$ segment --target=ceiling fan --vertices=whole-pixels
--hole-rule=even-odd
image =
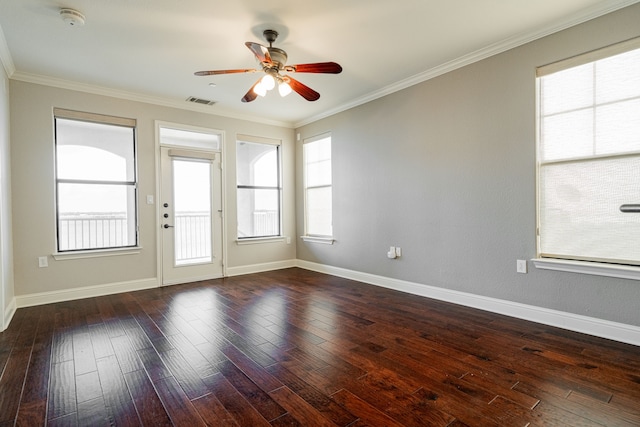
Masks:
[[[250,73],[262,71],[266,74],[255,83],[243,97],[241,102],[250,102],[256,99],[258,95],[265,96],[267,91],[273,89],[277,82],[280,95],[284,97],[293,90],[309,101],[315,101],[320,98],[320,94],[297,80],[280,72],[317,73],[339,74],[343,68],[335,62],[327,62],[291,65],[286,65],[287,54],[284,50],[271,46],[278,36],[278,31],[267,29],[262,33],[269,44],[269,48],[253,42],[244,43],[254,54],[262,66],[261,70],[257,69],[240,69],[201,71],[193,73],[198,76],[242,73]]]

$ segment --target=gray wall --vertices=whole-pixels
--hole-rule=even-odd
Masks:
[[[630,7],[539,40],[300,128],[301,140],[328,131],[332,133],[334,246],[298,241],[297,259],[433,286],[640,326],[640,282],[535,269],[530,262],[527,275],[516,274],[516,259],[530,259],[536,257],[535,104],[535,71],[536,67],[640,35],[640,3]],[[297,143],[297,235],[303,233],[302,155]],[[402,247],[403,256],[396,260],[386,259],[386,253],[391,245]]]
[[[11,147],[13,220],[15,270],[15,295],[19,296],[50,292],[56,292],[95,285],[105,285],[140,280],[155,279],[157,275],[157,229],[156,205],[146,205],[145,195],[154,195],[156,190],[155,146],[155,120],[222,130],[225,138],[224,156],[226,185],[226,199],[224,225],[227,231],[225,246],[229,268],[274,263],[295,259],[295,241],[288,245],[284,241],[240,246],[236,244],[235,141],[237,133],[282,140],[283,184],[284,235],[292,236],[295,230],[294,209],[294,163],[295,149],[292,129],[120,99],[12,80],[11,85]],[[54,152],[53,111],[54,107],[137,119],[137,144],[138,152],[140,244],[143,248],[139,254],[82,259],[53,260],[50,256],[55,250]],[[38,268],[38,256],[49,256],[49,267]]]

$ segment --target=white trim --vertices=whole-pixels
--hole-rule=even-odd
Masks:
[[[52,254],[52,257],[57,261],[73,259],[81,259],[101,257],[129,255],[139,254],[142,250],[142,246],[134,246],[136,247],[113,248],[106,249],[86,250],[80,251],[58,252]]]
[[[97,285],[75,288],[16,296],[16,303],[18,308],[27,307],[80,299],[114,294],[141,290],[155,288],[159,285],[157,278],[149,278],[137,280]]]
[[[335,241],[335,239],[331,237],[326,237],[306,236],[300,236],[301,239],[306,242],[332,245]]]
[[[224,170],[226,137],[226,131],[218,129],[177,123],[158,120],[154,120],[154,139],[155,143],[154,154],[155,175],[156,209],[156,274],[161,284],[164,278],[163,263],[163,228],[159,226],[162,221],[158,221],[161,217],[163,192],[162,187],[163,176],[162,165],[162,149],[171,149],[175,145],[162,144],[160,129],[165,128],[220,136],[220,143],[218,149],[211,149],[195,147],[179,146],[178,148],[185,152],[220,153],[220,159],[218,163],[220,172],[220,211],[221,230],[222,275],[200,279],[205,280],[226,276],[227,255],[226,222],[226,175]],[[167,281],[165,285],[184,283],[180,281]]]
[[[235,114],[221,109],[215,106],[206,106],[185,101],[178,100],[115,89],[106,87],[82,83],[72,81],[53,77],[16,71],[10,77],[15,80],[76,91],[132,101],[139,102],[197,112],[235,119],[251,121],[251,122],[283,127],[288,128],[292,128],[292,123],[288,122],[267,119],[256,115]]]
[[[1,325],[0,332],[2,332],[7,329],[15,313],[17,308],[16,303],[16,297],[12,298],[11,303],[5,309],[3,315],[3,319],[4,323]]]
[[[237,245],[249,245],[254,244],[273,243],[277,243],[286,241],[284,236],[274,236],[272,237],[255,237],[245,238],[241,239],[239,238],[235,241]]]
[[[554,310],[452,290],[411,282],[325,265],[297,259],[297,267],[333,275],[412,294],[496,313],[591,335],[640,346],[640,327]]]
[[[235,276],[294,267],[320,272],[416,295],[457,304],[578,332],[640,346],[640,327],[554,310],[503,300],[411,282],[300,260],[293,259],[289,260],[227,268],[228,276]],[[99,285],[17,296],[12,301],[4,312],[5,328],[8,326],[17,308],[33,306],[140,290],[159,287],[157,277],[139,280]]]
[[[262,272],[282,269],[296,267],[298,260],[293,259],[289,260],[271,262],[249,265],[234,267],[227,267],[227,275],[229,277],[242,275]]]
[[[579,261],[558,259],[542,258],[537,258],[531,260],[536,268],[540,269],[560,271],[601,276],[613,277],[634,280],[640,280],[640,267],[594,262]]]
[[[153,226],[156,232],[156,276],[161,284],[163,277],[163,257],[162,253],[163,249],[162,234],[163,230],[160,225],[161,221],[162,190],[161,183],[162,176],[161,165],[161,147],[160,129],[165,122],[154,120],[154,164],[155,186],[155,213]]]

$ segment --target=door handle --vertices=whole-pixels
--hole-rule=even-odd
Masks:
[[[166,229],[175,227],[173,226],[168,224],[164,224],[163,227]]]
[[[624,204],[620,206],[620,211],[624,213],[640,213],[640,204]]]

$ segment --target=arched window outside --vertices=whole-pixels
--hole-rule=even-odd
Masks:
[[[137,246],[137,210],[135,138],[135,120],[55,109],[56,199],[57,231],[57,251],[61,252],[129,247]]]
[[[238,239],[281,237],[281,189],[280,156],[280,145],[275,143],[263,143],[247,137],[238,140],[236,149],[237,161],[237,189]]]

